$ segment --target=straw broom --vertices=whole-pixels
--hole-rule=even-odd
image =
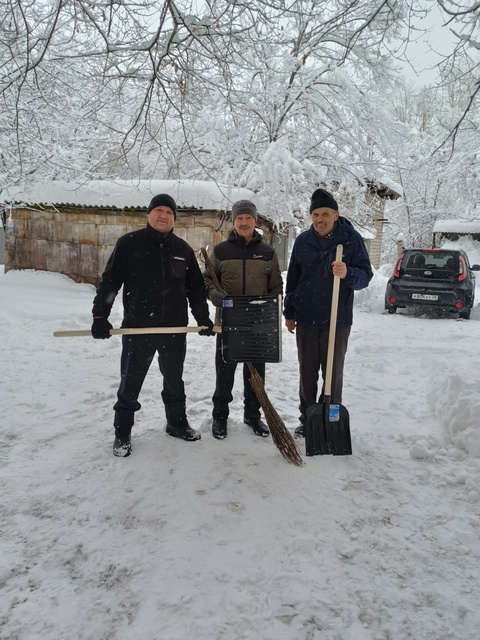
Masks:
[[[264,382],[262,378],[251,362],[246,362],[251,375],[250,379],[250,383],[264,413],[268,427],[272,436],[272,440],[284,458],[289,462],[297,466],[303,466],[303,461],[298,446],[291,434],[276,411],[268,397],[265,389]],[[214,271],[206,250],[202,247],[201,252],[204,259],[206,268],[216,288],[227,295],[222,288]]]
[[[264,382],[257,370],[253,366],[251,362],[246,362],[251,374],[250,383],[257,397],[264,412],[267,424],[270,430],[274,443],[282,455],[287,461],[292,463],[297,466],[303,466],[303,461],[298,446],[291,434],[276,411],[268,397],[265,389]]]

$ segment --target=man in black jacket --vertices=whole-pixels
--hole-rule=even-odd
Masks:
[[[213,335],[213,324],[210,319],[203,278],[192,248],[172,232],[176,215],[176,204],[173,198],[165,193],[152,198],[147,210],[147,224],[145,228],[122,236],[117,242],[114,250],[108,261],[94,300],[92,334],[97,339],[109,338],[112,326],[108,319],[115,298],[122,285],[124,314],[122,327],[185,327],[188,323],[188,303],[199,326],[205,327],[199,335]],[[190,427],[186,415],[183,369],[186,349],[186,333],[181,333],[161,334],[124,335],[121,359],[121,380],[114,409],[115,438],[113,452],[115,456],[125,457],[131,454],[131,432],[134,421],[134,413],[141,408],[138,397],[150,365],[156,353],[163,378],[162,398],[165,406],[168,434],[189,441],[200,440],[201,434]]]

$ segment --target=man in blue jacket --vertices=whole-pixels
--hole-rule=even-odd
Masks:
[[[284,309],[287,330],[292,333],[296,332],[300,380],[300,426],[294,431],[297,437],[305,436],[306,409],[317,402],[319,370],[325,376],[333,284],[333,275],[341,277],[330,402],[341,405],[344,362],[352,323],[354,291],[367,287],[373,275],[368,253],[361,237],[349,221],[339,215],[338,205],[331,193],[318,188],[312,195],[310,209],[312,224],[308,230],[299,235],[294,244],[288,268]],[[334,260],[338,243],[343,245],[343,257],[341,261]]]

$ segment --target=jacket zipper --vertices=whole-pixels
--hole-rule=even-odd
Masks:
[[[246,256],[247,246],[245,245],[243,249],[243,257],[242,278],[242,295],[246,295]]]
[[[160,245],[161,272],[161,276],[162,280],[161,285],[161,291],[165,290],[166,281],[165,262],[165,258],[164,245],[163,241]],[[164,326],[165,324],[165,296],[163,296],[162,299],[161,325]]]

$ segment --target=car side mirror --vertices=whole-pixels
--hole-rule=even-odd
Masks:
[[[471,266],[471,270],[474,271],[480,271],[480,265],[476,264],[475,264]]]

